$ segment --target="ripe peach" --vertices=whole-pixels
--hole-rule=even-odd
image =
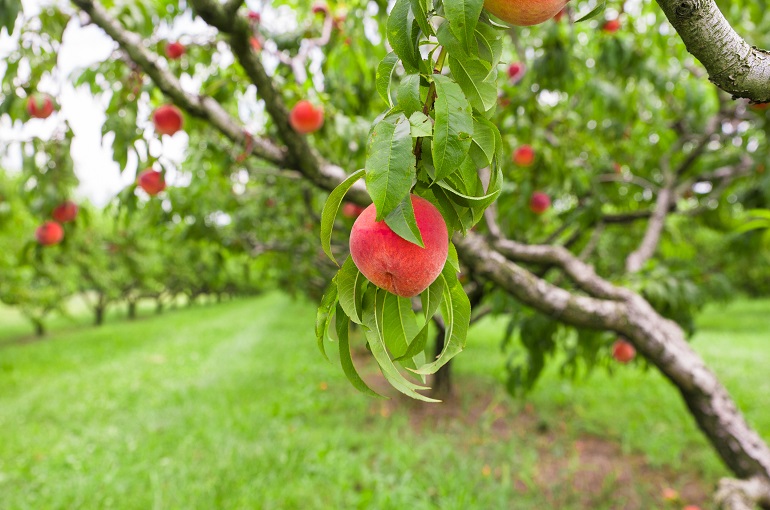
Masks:
[[[156,133],[163,135],[163,134],[172,135],[181,130],[183,125],[183,118],[180,110],[174,105],[167,104],[159,107],[154,111],[152,117]]]
[[[566,7],[557,12],[553,19],[556,22],[560,22],[563,17],[566,13]]]
[[[401,297],[410,297],[418,295],[428,287],[440,274],[446,261],[448,250],[448,233],[445,221],[436,207],[428,201],[415,195],[411,195],[416,221],[424,243],[424,248],[405,240],[392,231],[385,221],[376,222],[376,210],[373,204],[366,208],[357,219],[353,225],[350,237],[350,252],[356,267],[375,285]]]
[[[322,127],[324,120],[324,112],[322,107],[316,108],[310,101],[304,100],[300,100],[291,111],[289,119],[291,125],[297,132],[305,134],[311,133],[316,131]]]
[[[27,103],[26,108],[29,115],[34,118],[44,119],[49,117],[53,113],[54,107],[53,100],[49,95],[36,93],[29,97]]]
[[[550,198],[547,194],[540,192],[534,192],[531,197],[529,206],[531,211],[537,214],[542,214],[550,208],[551,204]]]
[[[56,221],[60,223],[65,223],[69,222],[74,221],[77,216],[78,212],[78,206],[74,202],[70,201],[65,201],[55,208],[52,213],[52,218]]]
[[[248,17],[251,22],[256,23],[260,23],[261,19],[261,15],[259,12],[253,11],[249,11],[248,13]]]
[[[513,153],[512,160],[516,165],[524,167],[528,167],[532,165],[534,161],[535,157],[535,153],[533,148],[529,145],[525,144],[517,148]]]
[[[153,196],[166,189],[166,184],[165,179],[162,173],[151,168],[148,168],[140,173],[137,179],[137,185],[150,195]]]
[[[316,15],[321,14],[325,15],[328,14],[329,10],[328,6],[326,4],[322,3],[317,3],[313,5],[312,9],[312,13]]]
[[[64,236],[64,230],[60,224],[52,221],[49,221],[38,227],[34,233],[38,243],[44,246],[56,245],[61,242]]]
[[[633,345],[627,341],[623,339],[619,339],[612,345],[612,355],[614,359],[621,363],[627,363],[631,361],[636,355],[636,351]]]
[[[513,25],[522,26],[528,26],[542,23],[554,17],[567,4],[568,0],[485,0],[484,8],[488,11],[502,20]]]
[[[770,106],[770,102],[766,102],[764,103],[757,103],[749,104],[749,108],[755,111],[763,111],[769,108]]]
[[[166,45],[165,50],[166,57],[172,60],[177,60],[185,53],[186,49],[184,45],[178,42],[171,42]]]
[[[255,52],[259,52],[262,50],[262,46],[259,40],[255,37],[251,37],[250,40],[250,44],[252,48]]]
[[[508,72],[509,78],[513,84],[517,83],[523,78],[525,71],[525,65],[519,62],[515,62],[510,64],[508,68]]]
[[[602,30],[607,33],[614,33],[618,31],[621,27],[621,23],[619,19],[615,18],[606,21],[602,27]]]

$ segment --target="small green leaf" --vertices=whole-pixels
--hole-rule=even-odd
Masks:
[[[375,397],[382,397],[368,386],[359,375],[352,360],[349,342],[349,320],[341,306],[338,305],[336,313],[336,329],[339,342],[339,348],[340,360],[343,371],[350,382],[356,389],[365,394]]]
[[[482,168],[492,164],[495,154],[495,132],[497,128],[492,122],[485,118],[478,116],[474,116],[474,130],[473,141],[470,150],[471,155],[477,168]]]
[[[459,258],[457,253],[456,248],[452,242],[450,242],[449,247],[447,259],[447,264],[455,270],[455,273],[460,273],[461,269],[459,262]],[[444,271],[447,271],[446,264]]]
[[[408,74],[402,78],[396,93],[399,108],[403,111],[408,118],[414,113],[422,110],[423,106],[420,93],[420,74]]]
[[[459,205],[470,208],[485,208],[495,201],[495,200],[502,190],[499,189],[480,197],[466,195],[462,193],[445,181],[438,181],[436,184],[447,191],[447,196],[453,201]]]
[[[449,55],[449,65],[453,76],[470,102],[472,107],[482,114],[496,107],[497,101],[497,95],[496,74],[488,64],[477,58],[465,58],[459,59]]]
[[[421,112],[416,112],[411,115],[409,119],[411,127],[411,135],[413,138],[424,137],[428,137],[432,136],[432,132],[433,126],[429,117]]]
[[[411,135],[411,125],[406,117],[402,113],[388,116],[375,125],[370,135],[367,149],[366,172],[366,180],[367,188],[375,204],[378,222],[389,215],[408,195],[416,178],[415,173],[415,158],[413,152],[413,143]]]
[[[316,330],[317,344],[324,357],[329,360],[325,350],[324,341],[333,315],[332,310],[337,303],[338,294],[336,278],[335,277],[327,289],[318,308],[316,320]]]
[[[388,40],[394,51],[403,62],[405,68],[409,71],[418,71],[420,67],[421,57],[417,45],[417,41],[415,35],[419,36],[419,31],[415,32],[415,17],[411,5],[411,0],[397,0],[388,17],[386,28]]]
[[[390,91],[391,80],[393,71],[399,59],[397,55],[393,52],[391,52],[379,63],[376,74],[376,87],[380,95],[389,107],[393,107]]]
[[[415,19],[423,33],[428,36],[434,35],[434,31],[428,19],[428,13],[430,10],[430,0],[411,0],[412,9],[414,13]]]
[[[581,17],[574,22],[576,23],[586,21],[594,17],[603,12],[606,6],[606,0],[602,0],[597,6],[597,7],[592,10],[587,14]]]
[[[351,257],[348,257],[343,264],[336,277],[339,298],[339,302],[345,313],[352,321],[362,325],[362,294],[367,281],[355,265]]]
[[[425,247],[419,228],[416,222],[411,197],[412,196],[408,195],[385,219],[386,224],[398,235],[404,239],[423,248]]]
[[[412,358],[424,351],[427,343],[429,326],[433,316],[437,311],[444,297],[445,279],[440,276],[420,295],[425,322],[419,333],[415,337],[410,344],[406,352],[401,357],[394,359],[397,361]],[[453,249],[453,245],[450,242],[450,248]]]
[[[411,305],[411,300],[407,298],[403,298],[390,293],[384,293],[383,311],[382,318],[383,337],[391,353],[395,357],[402,356],[406,351],[409,344],[418,333],[419,329]]]
[[[434,104],[436,117],[432,147],[431,147],[435,172],[435,180],[440,180],[456,170],[468,154],[473,133],[473,119],[470,106],[459,85],[447,77],[440,75],[434,75],[437,96]]]
[[[324,206],[321,219],[321,242],[324,253],[333,261],[337,264],[336,260],[331,251],[331,236],[335,219],[341,203],[346,193],[365,173],[365,169],[360,169],[349,176],[331,192]]]
[[[468,55],[472,55],[476,52],[477,46],[475,38],[475,29],[484,4],[484,0],[451,0],[444,2],[445,15],[449,23],[449,28],[462,45]]]

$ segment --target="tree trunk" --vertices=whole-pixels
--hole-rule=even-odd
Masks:
[[[128,301],[128,314],[127,314],[129,319],[132,320],[136,319],[137,313],[137,302],[132,300],[133,301]]]
[[[158,298],[156,301],[155,313],[158,315],[162,314],[162,313],[164,309],[164,304],[162,299]]]
[[[41,337],[45,336],[46,332],[45,326],[42,320],[36,319],[31,319],[32,322],[35,330],[35,334],[37,337]]]
[[[99,326],[103,325],[104,321],[105,306],[103,305],[99,305],[95,307],[94,312],[95,316],[94,320],[94,324],[95,326]]]

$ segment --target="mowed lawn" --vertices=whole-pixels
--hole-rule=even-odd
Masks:
[[[44,342],[7,343],[11,332],[23,335],[23,323],[6,309],[0,315],[0,393],[0,509],[442,509],[630,509],[679,508],[691,502],[710,508],[706,499],[719,477],[727,473],[690,419],[674,388],[653,371],[634,366],[618,367],[613,378],[598,370],[588,379],[574,383],[557,378],[555,366],[525,400],[511,399],[502,389],[504,359],[498,348],[503,321],[488,320],[474,328],[454,368],[458,397],[442,404],[422,404],[403,399],[373,400],[354,391],[339,368],[320,358],[313,336],[315,305],[275,293],[256,298],[170,311],[159,317],[148,313],[133,323],[114,317],[101,329],[61,322]],[[722,379],[763,437],[770,441],[770,300],[713,307],[703,314],[694,344]],[[665,486],[681,492],[682,500],[667,504],[660,496]],[[383,387],[372,366],[362,362],[371,383]]]

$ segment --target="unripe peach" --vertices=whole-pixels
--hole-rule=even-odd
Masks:
[[[26,107],[29,115],[34,118],[44,119],[49,117],[53,113],[54,107],[53,100],[49,95],[36,93],[30,96],[28,99]]]
[[[137,185],[150,195],[153,196],[166,189],[166,183],[162,173],[151,168],[148,168],[139,174],[137,181]]]
[[[49,221],[38,227],[34,233],[38,243],[44,246],[56,245],[61,242],[64,236],[64,230],[60,224],[52,221]]]
[[[619,19],[615,18],[606,21],[602,27],[602,30],[607,33],[614,33],[618,31],[621,27],[621,23]]]
[[[529,206],[531,211],[537,214],[542,214],[550,208],[551,204],[550,198],[547,194],[540,192],[534,192],[531,197]]]
[[[350,237],[350,253],[355,264],[364,276],[377,286],[401,297],[411,297],[420,294],[440,275],[446,261],[448,250],[448,233],[446,224],[441,214],[435,206],[423,198],[411,195],[417,225],[422,237],[424,248],[405,240],[392,231],[385,221],[376,222],[376,208],[372,204],[364,210],[353,225]]]
[[[621,363],[627,363],[631,361],[636,355],[636,351],[633,345],[627,341],[623,339],[619,339],[612,345],[612,355],[614,359]]]
[[[305,134],[311,133],[316,131],[322,127],[324,120],[324,112],[322,107],[316,108],[310,101],[304,100],[300,100],[291,111],[289,119],[291,125],[297,132]]]
[[[175,105],[162,105],[154,111],[152,117],[155,129],[155,131],[159,134],[173,135],[181,129],[183,125],[183,118],[180,110]]]
[[[534,161],[535,157],[535,153],[533,148],[529,145],[525,144],[517,148],[513,153],[512,160],[516,165],[524,167],[528,167],[532,165]]]
[[[54,209],[52,213],[52,218],[56,221],[60,223],[65,223],[69,222],[74,221],[77,216],[78,212],[78,206],[74,202],[70,201],[65,201]]]
[[[178,42],[171,42],[166,45],[165,50],[166,57],[172,60],[177,60],[185,53],[186,49],[184,45]]]
[[[486,0],[484,4],[485,9],[502,20],[513,25],[522,26],[528,26],[542,23],[554,17],[567,4],[568,0]]]

